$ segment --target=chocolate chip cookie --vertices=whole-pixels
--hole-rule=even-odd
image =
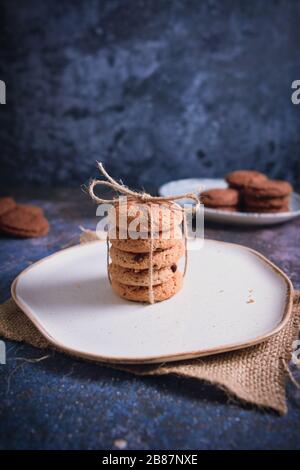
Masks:
[[[112,279],[112,287],[116,294],[123,298],[127,300],[139,302],[148,302],[149,298],[149,291],[148,287],[132,286],[126,285]],[[181,273],[178,270],[170,279],[163,283],[153,287],[153,291],[154,297],[155,302],[166,300],[173,296],[181,289],[183,282],[183,278]]]
[[[174,227],[181,224],[183,216],[181,207],[177,204],[168,205],[166,204],[144,204],[130,201],[126,204],[117,204],[110,212],[109,218],[112,227],[115,226],[120,227],[126,230],[131,230],[139,232],[150,232],[150,209],[152,216],[152,231],[160,232],[163,231],[168,231]]]
[[[149,270],[137,270],[125,268],[111,263],[109,267],[109,272],[112,279],[122,284],[132,286],[149,286]],[[173,265],[156,270],[153,270],[153,285],[158,285],[163,283],[167,281],[172,278],[177,270],[177,265],[173,263]]]
[[[147,238],[140,238],[134,239],[130,238],[122,239],[115,238],[117,239],[110,238],[112,246],[118,249],[126,252],[137,253],[146,253],[150,252],[151,241],[147,233]],[[171,231],[159,232],[155,232],[153,235],[152,245],[154,251],[168,249],[176,245],[176,241],[183,239],[182,231],[180,226],[176,226]],[[118,237],[120,233],[116,232],[116,237]]]
[[[112,246],[110,251],[110,255],[113,263],[121,267],[139,270],[148,269],[150,264],[150,258],[149,253],[133,253],[122,251]],[[157,250],[153,252],[153,269],[159,269],[176,264],[179,259],[184,255],[184,242],[180,240],[177,240],[175,245],[169,249],[163,250]]]

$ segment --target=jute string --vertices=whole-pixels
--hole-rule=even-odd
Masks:
[[[153,288],[153,241],[154,229],[152,205],[156,203],[171,208],[172,205],[172,211],[177,210],[182,211],[182,221],[185,250],[184,257],[184,268],[183,277],[186,274],[188,262],[187,247],[187,241],[188,235],[187,231],[186,208],[174,205],[175,200],[189,199],[194,201],[195,203],[193,210],[196,211],[200,205],[200,199],[193,193],[187,193],[170,197],[153,196],[145,192],[139,192],[132,190],[123,184],[118,182],[109,175],[104,168],[102,162],[97,162],[98,167],[105,180],[93,179],[90,183],[88,189],[89,194],[94,201],[99,204],[111,204],[115,206],[120,203],[119,196],[106,199],[97,196],[94,191],[97,186],[103,186],[108,187],[118,193],[127,196],[129,200],[137,203],[146,205],[149,219],[150,230],[149,263],[148,295],[149,303],[152,304],[155,302],[155,298]],[[111,282],[109,271],[110,243],[109,234],[108,232],[107,243],[107,269],[109,281]]]

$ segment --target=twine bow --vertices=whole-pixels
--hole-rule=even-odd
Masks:
[[[158,196],[153,196],[145,192],[140,192],[134,191],[113,179],[105,170],[101,162],[97,162],[99,170],[106,179],[104,180],[93,179],[90,183],[88,189],[89,194],[92,199],[99,204],[119,204],[119,197],[114,197],[110,199],[99,198],[94,192],[95,186],[105,186],[112,189],[118,193],[129,197],[131,202],[132,201],[139,203],[146,204],[149,216],[150,228],[150,241],[149,264],[149,303],[153,304],[155,301],[153,289],[153,217],[151,204],[156,203],[169,206],[173,204],[175,200],[189,199],[195,202],[193,209],[195,211],[199,208],[200,204],[199,198],[193,193],[187,193],[168,197]],[[176,207],[173,206],[172,210],[180,210],[183,214],[183,230],[185,245],[185,263],[183,276],[185,276],[187,268],[187,232],[186,209],[177,205]],[[110,248],[108,235],[107,240],[107,270],[110,283],[111,281],[109,270],[109,252]]]

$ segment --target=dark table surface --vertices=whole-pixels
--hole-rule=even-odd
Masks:
[[[300,448],[300,391],[287,382],[288,414],[282,418],[274,413],[254,409],[250,406],[240,405],[230,399],[221,391],[205,383],[173,377],[137,377],[50,351],[43,351],[6,340],[7,364],[0,367],[0,448],[37,449],[111,449],[123,447],[130,449],[256,449]],[[78,240],[79,225],[94,229],[96,221],[95,207],[84,193],[78,189],[60,190],[38,189],[29,191],[20,189],[13,192],[19,201],[39,204],[45,211],[51,223],[51,231],[46,238],[19,240],[2,237],[0,245],[1,278],[0,293],[2,302],[10,297],[10,285],[15,276],[31,263],[61,248]],[[260,229],[206,225],[205,232],[206,238],[228,241],[246,245],[258,250],[274,262],[289,275],[295,287],[300,289],[300,219],[287,224]],[[50,356],[39,363],[29,361],[46,355]]]

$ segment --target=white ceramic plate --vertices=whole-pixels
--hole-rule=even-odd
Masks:
[[[238,245],[206,240],[201,249],[189,251],[189,266],[182,291],[167,301],[151,305],[134,303],[122,299],[113,293],[106,276],[106,247],[104,242],[95,242],[63,250],[36,263],[25,270],[15,280],[12,287],[13,298],[46,338],[60,349],[91,359],[108,362],[145,363],[170,361],[201,356],[244,347],[262,341],[280,329],[289,318],[292,302],[292,285],[288,278],[277,268],[258,253]]]
[[[271,214],[255,213],[228,212],[207,208],[204,209],[205,219],[215,222],[248,225],[271,225],[286,222],[299,216],[300,214],[300,195],[296,193],[292,193],[291,198],[290,209],[288,212],[280,213],[269,213]],[[170,196],[190,192],[194,192],[198,194],[203,190],[215,188],[227,188],[227,183],[222,179],[202,179],[185,179],[169,182],[160,187],[159,191],[160,195],[169,197]]]

